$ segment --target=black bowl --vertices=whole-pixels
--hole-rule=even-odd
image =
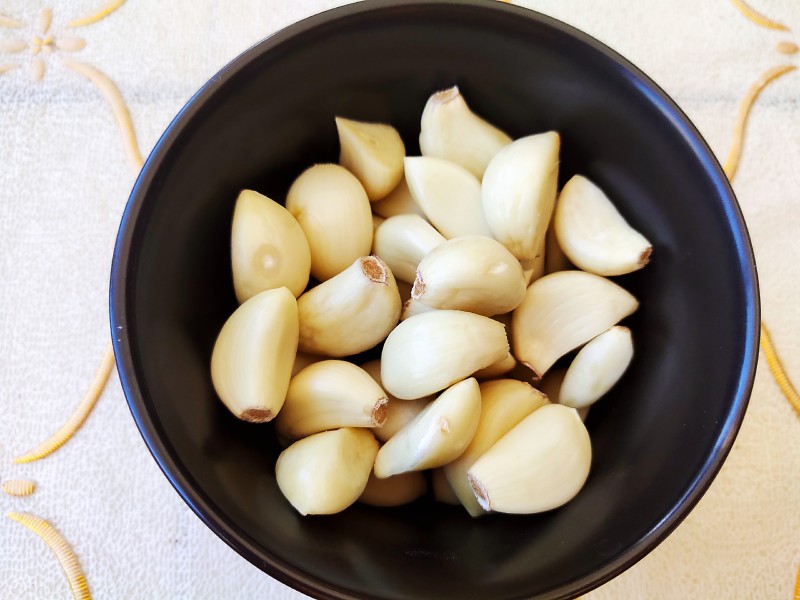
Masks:
[[[120,376],[133,416],[152,454],[179,494],[208,526],[240,554],[272,576],[308,594],[324,598],[568,598],[598,586],[642,558],[679,524],[710,484],[726,456],[743,417],[754,376],[760,311],[753,256],[742,217],[726,178],[700,135],[671,99],[634,66],[592,38],[551,18],[501,3],[470,0],[391,0],[354,4],[307,19],[280,32],[247,51],[216,75],[184,108],[163,135],[141,173],[124,214],[115,251],[111,285],[111,322]],[[253,188],[281,200],[293,178],[311,163],[338,160],[334,115],[393,123],[400,131],[411,155],[416,153],[420,113],[430,92],[457,83],[474,109],[516,137],[553,128],[562,132],[561,183],[578,171],[596,181],[618,204],[622,213],[654,243],[653,261],[645,270],[619,280],[642,301],[631,321],[637,356],[620,385],[592,410],[588,423],[594,446],[593,470],[583,491],[564,508],[534,516],[491,516],[472,521],[463,510],[423,501],[404,509],[378,509],[357,505],[336,516],[302,518],[285,501],[275,484],[274,465],[279,449],[270,428],[236,421],[217,400],[209,378],[209,359],[215,335],[235,306],[229,262],[229,230],[235,196],[241,188]]]

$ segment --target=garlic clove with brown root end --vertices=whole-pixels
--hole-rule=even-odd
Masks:
[[[407,504],[421,497],[427,491],[427,484],[424,476],[421,472],[411,471],[380,480],[372,473],[369,478],[367,484],[358,501],[365,504],[381,507],[393,507]]]
[[[283,287],[258,293],[238,307],[223,326],[217,338],[211,357],[211,376],[214,387],[221,400],[233,414],[244,421],[260,423],[272,420],[282,408],[286,396],[298,342],[298,312],[295,297],[288,288]]]
[[[509,349],[504,326],[495,320],[468,312],[445,310],[437,310],[414,316],[402,322],[392,331],[384,344],[381,359],[381,375],[384,387],[388,392],[401,399],[415,399],[437,392],[508,356]]]
[[[559,245],[572,263],[586,271],[605,276],[623,275],[639,269],[648,263],[652,250],[652,245],[645,237],[629,225],[603,191],[586,177],[577,174],[566,183],[560,195],[555,214],[554,225]]]
[[[339,360],[326,360],[309,365],[292,378],[283,408],[276,419],[276,430],[281,439],[293,440],[326,430],[344,427],[381,427],[386,419],[389,399],[384,391],[369,374],[354,364]]]
[[[481,400],[478,382],[473,378],[469,378],[450,387],[431,403],[410,422],[381,447],[375,460],[374,473],[379,478],[385,478],[409,471],[417,471],[441,466],[457,458],[469,444],[476,430],[480,416]]]
[[[299,349],[304,352],[319,354],[334,357],[353,355],[371,348],[385,339],[399,319],[401,308],[400,295],[394,278],[386,263],[373,256],[366,256],[358,259],[349,267],[331,279],[322,283],[304,294],[297,301],[300,323]]]
[[[369,200],[363,187],[356,177],[339,165],[321,164],[310,167],[295,180],[287,194],[286,207],[299,223],[307,239],[311,256],[311,273],[318,281],[326,281],[350,266],[358,257],[368,255],[372,247],[373,226]]]
[[[494,238],[503,244],[519,260],[532,260],[542,247],[554,206],[557,186],[560,139],[558,133],[552,131],[518,139],[497,153],[487,168],[482,184],[482,202],[485,219]]]
[[[403,160],[405,156],[405,149],[402,139],[395,128],[387,124],[362,122],[336,117],[336,123],[340,144],[340,164],[353,173],[363,185],[371,202],[385,197],[396,188],[403,176]]]
[[[373,428],[374,435],[380,442],[385,442],[419,414],[433,399],[432,395],[413,400],[402,400],[398,399],[387,392],[389,402],[386,407],[386,419],[382,426]],[[361,368],[370,375],[377,384],[382,387],[380,359],[362,364]]]
[[[548,404],[533,411],[487,450],[468,470],[467,478],[480,505],[484,510],[517,514],[530,514],[554,509],[566,503],[578,493],[588,477],[592,454],[589,434],[575,410],[558,404]]]
[[[478,179],[482,178],[487,166],[494,155],[512,141],[509,136],[471,111],[460,92],[458,86],[436,92],[428,99],[421,118],[420,148],[423,155],[441,158],[456,163],[471,172]]]
[[[590,341],[579,351],[567,370],[560,390],[559,403],[578,409],[590,406],[611,389],[624,374],[633,357],[633,343],[630,329],[622,326],[615,326]]]
[[[412,196],[405,177],[403,177],[397,187],[384,198],[378,201],[372,202],[371,206],[373,213],[386,219],[396,216],[406,214],[416,214],[424,218],[424,213]]]
[[[500,243],[490,238],[479,236],[465,236],[451,239],[435,247],[419,262],[412,292],[412,298],[434,308],[466,311],[487,316],[506,313],[517,307],[525,295],[526,285],[522,267],[515,257]]]
[[[466,450],[456,459],[443,467],[444,473],[458,499],[473,517],[479,516],[485,512],[475,497],[467,477],[467,472],[473,464],[501,438],[532,412],[549,403],[546,396],[526,383],[510,379],[500,379],[480,384],[481,402],[481,415],[477,430]]]
[[[378,449],[378,443],[368,429],[344,428],[319,433],[295,442],[281,453],[276,464],[276,479],[281,492],[300,514],[332,514],[343,511],[357,500],[366,487]]]
[[[536,281],[528,288],[524,299],[514,312],[512,319],[512,335],[515,357],[533,370],[538,377],[542,377],[558,358],[602,333],[637,309],[638,301],[625,289],[605,278],[580,271],[561,271],[543,277]]]
[[[302,293],[308,282],[310,270],[310,250],[301,226],[283,206],[252,190],[242,190],[237,198],[232,222],[231,241],[231,254],[234,289],[240,303],[265,290],[286,287],[297,297]]]
[[[396,278],[411,283],[415,281],[417,267],[422,259],[435,248],[447,240],[424,219],[418,215],[399,215],[385,220],[377,230],[373,244],[374,254],[384,260]]]
[[[434,227],[446,238],[470,235],[492,236],[483,213],[481,201],[481,185],[478,179],[468,171],[456,164],[438,158],[428,157],[406,157],[405,162],[405,172],[408,185],[414,199]]]

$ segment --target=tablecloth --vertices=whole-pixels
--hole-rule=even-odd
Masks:
[[[109,97],[110,81],[129,110],[139,149],[145,156],[167,124],[194,91],[229,60],[260,39],[290,23],[339,4],[338,0],[0,0],[0,467],[0,480],[30,479],[38,483],[35,494],[21,498],[0,494],[0,512],[25,511],[48,520],[74,547],[95,598],[302,598],[249,564],[209,531],[181,500],[153,462],[131,418],[115,373],[88,421],[72,440],[46,459],[23,465],[11,464],[14,457],[46,438],[69,417],[91,378],[108,340],[107,294],[111,254],[119,220],[136,174]],[[745,422],[725,466],[700,504],[661,546],[624,574],[587,596],[592,599],[791,598],[800,559],[800,420],[778,388],[762,358]],[[726,0],[627,1],[525,0],[518,3],[573,24],[613,47],[649,74],[679,103],[722,159],[727,155],[739,103],[749,86],[773,66],[800,64],[789,43],[800,41],[791,31],[770,29],[745,18],[737,3]],[[800,313],[795,304],[800,285],[800,117],[800,73],[792,72],[771,83],[759,97],[750,115],[742,158],[734,184],[752,236],[760,274],[764,318],[790,375],[800,380]],[[54,556],[32,533],[9,519],[0,518],[0,596],[33,599],[70,597],[69,588]],[[800,4],[795,0],[751,0],[752,8],[793,30],[800,29]]]

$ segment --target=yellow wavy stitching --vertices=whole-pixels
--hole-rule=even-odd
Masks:
[[[18,496],[20,497],[32,495],[34,492],[36,487],[34,482],[29,480],[8,480],[3,483],[2,487],[2,491],[7,494],[13,496]]]
[[[91,600],[91,596],[86,579],[76,556],[70,546],[52,525],[40,518],[27,513],[10,512],[7,517],[23,525],[41,538],[47,544],[57,557],[65,573],[75,600]]]
[[[26,25],[22,22],[7,16],[3,14],[0,14],[0,26],[8,28],[20,28]]]
[[[747,121],[752,107],[760,92],[771,82],[781,76],[796,69],[795,65],[785,65],[770,69],[761,76],[748,90],[740,103],[737,118],[734,127],[733,138],[729,152],[723,168],[729,179],[733,180],[736,173],[741,155]]]
[[[129,110],[121,94],[115,84],[103,73],[91,65],[70,59],[63,59],[62,63],[68,68],[82,75],[95,85],[107,101],[111,108],[124,139],[125,149],[129,162],[137,172],[143,164],[143,159],[139,150],[135,132]]]
[[[58,429],[54,435],[33,449],[18,457],[13,461],[17,463],[26,463],[35,461],[45,457],[57,450],[73,436],[83,424],[95,405],[109,377],[115,362],[112,345],[108,344],[100,366],[88,391],[68,420]]]
[[[800,396],[789,379],[775,348],[768,330],[762,321],[761,328],[761,339],[760,346],[769,367],[780,389],[794,409],[800,414]]]
[[[115,11],[123,5],[126,0],[112,0],[96,12],[81,18],[75,19],[67,23],[66,27],[71,28],[79,27],[91,24],[101,20]]]
[[[782,24],[772,20],[754,10],[742,0],[731,0],[732,4],[736,7],[745,18],[758,25],[769,29],[776,30],[787,31],[790,29]]]

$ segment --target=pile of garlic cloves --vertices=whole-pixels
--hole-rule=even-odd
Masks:
[[[240,192],[233,215],[231,249],[234,291],[240,304],[221,329],[212,353],[211,377],[219,398],[236,418],[255,423],[272,422],[284,449],[276,464],[276,481],[289,502],[301,515],[338,513],[357,501],[376,506],[400,506],[431,492],[437,500],[461,504],[472,517],[494,512],[526,514],[554,509],[576,496],[589,475],[592,450],[584,419],[590,406],[613,388],[634,357],[631,331],[618,323],[638,308],[637,299],[608,277],[627,274],[647,265],[653,246],[627,222],[604,192],[585,176],[575,175],[558,191],[560,135],[552,130],[515,140],[471,111],[457,87],[433,93],[421,114],[420,156],[407,156],[402,138],[391,125],[335,118],[340,144],[340,164],[317,164],[298,175],[282,205],[250,189]],[[347,359],[377,347],[381,358],[360,364]]]

